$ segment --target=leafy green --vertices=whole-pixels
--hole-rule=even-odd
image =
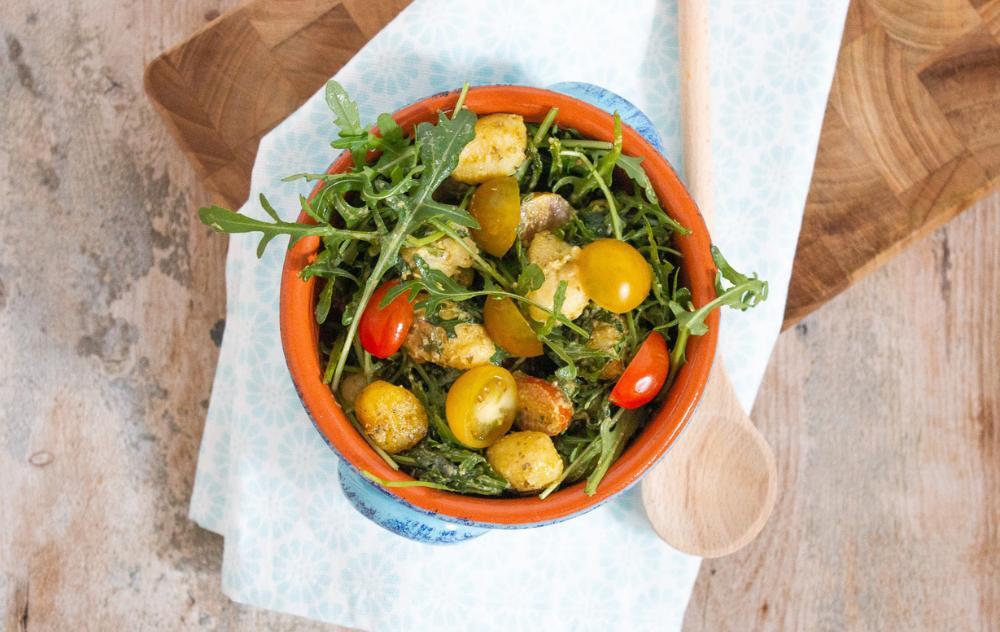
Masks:
[[[715,281],[716,297],[701,307],[696,309],[691,306],[688,292],[679,295],[686,299],[683,304],[675,299],[670,301],[669,306],[676,317],[676,324],[678,331],[677,340],[671,352],[671,366],[667,381],[667,388],[672,384],[678,370],[685,360],[686,341],[690,335],[703,335],[709,331],[705,321],[708,315],[718,307],[727,306],[744,311],[755,306],[768,297],[768,282],[757,278],[756,274],[749,276],[743,275],[732,268],[722,255],[718,248],[713,245],[710,249],[718,270]],[[723,283],[723,279],[732,283],[728,287]]]
[[[358,310],[363,310],[385,272],[393,265],[406,238],[425,221],[433,217],[432,211],[428,211],[425,207],[436,189],[457,165],[460,152],[474,137],[475,114],[466,109],[455,113],[454,119],[448,119],[442,115],[437,126],[424,123],[417,126],[416,133],[417,143],[421,146],[420,155],[424,169],[418,186],[411,194],[392,197],[387,200],[398,213],[395,227],[382,241],[381,249],[363,288],[358,303]],[[337,387],[347,359],[348,348],[347,345],[338,360],[332,383],[333,388]],[[358,319],[352,319],[349,325],[347,340],[352,341],[357,331]]]
[[[262,236],[257,249],[257,256],[261,257],[266,247],[271,240],[280,235],[290,235],[290,245],[305,236],[335,236],[364,241],[373,241],[379,236],[369,232],[341,230],[328,224],[303,224],[278,220],[272,223],[254,219],[215,205],[199,209],[199,216],[202,222],[219,232],[236,233],[261,232]]]
[[[519,291],[525,294],[532,291],[538,290],[544,283],[544,273],[541,267],[534,263],[529,263],[522,268],[517,280],[516,285]]]
[[[356,103],[350,99],[343,87],[336,81],[330,80],[326,85],[325,95],[327,103],[335,117],[334,123],[340,128],[338,138],[331,143],[334,148],[348,149],[352,155],[356,166],[360,167],[364,162],[366,152],[369,146],[368,132],[361,125],[358,107]]]
[[[560,477],[541,492],[540,497],[544,499],[565,482],[573,482],[587,478],[587,483],[583,491],[589,495],[593,495],[610,466],[620,455],[629,441],[639,429],[644,418],[641,410],[628,410],[620,409],[615,416],[606,416],[599,423],[596,433],[589,437],[582,437],[578,435],[567,435],[557,438],[557,448],[569,462]]]
[[[574,321],[561,312],[570,285],[562,280],[556,287],[550,307],[528,298],[546,282],[545,269],[527,258],[527,243],[518,237],[509,255],[498,258],[478,250],[469,238],[480,225],[467,210],[476,187],[449,180],[464,146],[473,139],[476,115],[464,106],[468,86],[464,87],[450,116],[440,112],[435,123],[421,123],[409,134],[388,114],[379,114],[373,127],[362,124],[358,107],[339,84],[330,81],[325,92],[338,131],[332,145],[350,152],[354,166],[342,173],[300,173],[285,179],[319,183],[313,196],[298,198],[304,222],[285,221],[266,197],[259,196],[265,219],[261,221],[214,206],[199,210],[202,221],[219,232],[260,234],[258,257],[275,237],[288,235],[289,246],[304,237],[318,238],[322,244],[300,277],[318,279],[315,308],[324,381],[338,394],[344,373],[406,386],[419,400],[429,415],[428,436],[404,454],[388,455],[366,436],[366,441],[392,468],[402,468],[417,480],[384,482],[366,471],[365,476],[388,487],[424,486],[459,493],[493,496],[512,494],[510,486],[489,464],[483,451],[461,446],[445,420],[448,389],[463,372],[433,363],[420,364],[404,350],[386,359],[375,358],[363,348],[358,337],[359,315],[385,276],[401,281],[385,295],[383,306],[403,294],[416,302],[419,318],[454,339],[463,323],[480,324],[486,300],[506,298],[546,314],[543,322],[527,321],[543,346],[543,356],[516,359],[498,346],[489,361],[509,369],[549,378],[572,400],[573,414],[569,428],[553,440],[566,465],[562,476],[539,495],[544,498],[565,484],[586,480],[585,493],[594,494],[610,468],[646,423],[648,410],[624,411],[608,401],[617,374],[651,331],[661,332],[668,340],[672,359],[665,394],[684,363],[688,339],[708,332],[708,314],[720,306],[749,310],[767,297],[766,281],[736,271],[714,247],[716,298],[697,308],[682,280],[683,259],[671,239],[689,232],[662,207],[640,157],[625,155],[620,116],[613,115],[611,142],[588,139],[556,123],[557,109],[551,109],[539,124],[529,123],[525,160],[515,172],[522,194],[548,190],[567,196],[576,212],[554,233],[574,247],[610,236],[625,241],[641,252],[652,269],[652,290],[640,305],[624,315],[612,314],[591,303]],[[444,252],[436,242],[448,238],[457,244],[470,268],[450,276],[430,265],[423,254]],[[349,405],[344,410],[357,431],[364,433]],[[597,341],[596,328],[603,327],[604,342]]]
[[[615,112],[613,118],[613,141],[611,150],[602,156],[597,163],[597,170],[599,177],[606,182],[610,182],[612,172],[621,155],[623,143],[621,120],[619,113]]]
[[[658,205],[658,199],[654,189],[644,169],[641,165],[643,159],[639,157],[620,155],[616,163],[643,191],[647,199],[651,204]]]
[[[510,488],[509,483],[492,468],[480,452],[475,451],[427,438],[413,448],[395,457],[398,463],[412,469],[412,475],[419,480],[437,484],[451,491],[492,496],[498,495]]]
[[[365,131],[361,124],[358,107],[356,103],[352,101],[342,86],[334,80],[330,80],[326,85],[325,92],[326,102],[335,116],[335,125],[340,128],[340,136],[361,134]]]

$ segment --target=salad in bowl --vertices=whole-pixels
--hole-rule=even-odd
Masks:
[[[391,115],[381,113],[372,129],[362,125],[355,102],[332,80],[325,91],[339,131],[331,145],[344,151],[327,173],[301,173],[289,177],[315,183],[295,222],[283,221],[263,194],[259,199],[271,221],[257,220],[216,206],[200,209],[201,221],[224,233],[260,232],[259,255],[277,236],[290,236],[282,286],[282,340],[292,377],[318,429],[355,472],[420,511],[479,525],[531,525],[571,516],[635,482],[669,447],[696,403],[714,356],[718,306],[747,310],[766,298],[767,282],[735,271],[709,241],[695,206],[664,159],[620,118],[559,93],[513,86],[480,87],[432,97]]]

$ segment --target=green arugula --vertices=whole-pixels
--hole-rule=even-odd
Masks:
[[[414,262],[420,274],[414,278],[403,282],[388,291],[381,301],[381,306],[386,306],[399,296],[408,293],[410,298],[425,314],[433,315],[444,305],[450,302],[460,302],[479,297],[496,297],[509,298],[536,308],[545,312],[550,316],[541,332],[548,333],[558,324],[564,325],[580,335],[585,336],[590,333],[574,323],[560,312],[566,289],[566,281],[561,281],[555,295],[553,307],[549,308],[519,294],[488,287],[482,290],[474,290],[461,286],[452,278],[440,271],[429,267],[419,255]],[[416,300],[423,293],[423,298]]]
[[[202,221],[220,233],[259,233],[258,258],[276,237],[286,235],[290,246],[305,236],[321,239],[321,246],[300,277],[320,280],[315,308],[324,381],[337,393],[344,372],[406,386],[420,401],[429,415],[428,436],[409,451],[389,456],[365,436],[375,451],[393,468],[402,468],[417,481],[383,481],[365,471],[365,477],[388,487],[424,486],[459,493],[493,496],[512,494],[510,486],[487,462],[484,451],[466,448],[457,441],[445,418],[447,390],[462,372],[430,363],[418,364],[404,352],[382,360],[364,351],[357,336],[359,316],[386,275],[403,279],[383,300],[385,305],[403,294],[416,301],[422,317],[451,336],[460,322],[481,322],[484,301],[502,297],[546,313],[545,322],[528,321],[544,348],[544,356],[515,359],[499,348],[490,361],[534,375],[548,376],[570,397],[575,414],[567,431],[553,439],[565,465],[562,476],[539,494],[543,499],[563,485],[585,480],[584,492],[594,494],[611,466],[646,423],[648,410],[621,410],[608,402],[615,380],[604,374],[616,362],[627,362],[652,330],[663,333],[671,350],[669,375],[660,396],[668,392],[685,360],[687,341],[708,331],[707,316],[722,305],[745,311],[767,298],[767,281],[737,272],[714,246],[716,298],[695,308],[690,291],[681,281],[684,262],[671,238],[690,233],[662,207],[639,157],[625,155],[621,120],[616,113],[612,119],[612,142],[588,139],[555,123],[559,112],[553,107],[539,124],[529,123],[526,158],[515,173],[523,194],[546,189],[566,196],[577,211],[555,234],[576,247],[610,235],[634,246],[648,260],[653,273],[652,290],[639,307],[620,317],[592,304],[574,321],[561,314],[569,284],[561,281],[548,308],[527,297],[545,283],[544,269],[527,259],[526,246],[518,236],[511,252],[500,259],[479,251],[467,238],[479,225],[467,210],[475,188],[449,180],[464,146],[474,138],[475,114],[463,107],[468,86],[464,87],[452,114],[439,113],[436,123],[420,123],[410,135],[388,114],[379,114],[373,128],[362,125],[358,106],[337,82],[330,81],[325,94],[338,131],[331,145],[349,152],[354,166],[344,173],[299,173],[285,179],[320,183],[315,195],[298,199],[305,222],[283,221],[266,197],[259,198],[268,220],[253,219],[216,206],[199,209]],[[399,250],[427,246],[448,237],[467,253],[473,265],[458,279],[430,267],[420,255],[404,262]],[[612,324],[618,337],[609,347],[592,345],[592,333],[599,323]],[[451,303],[460,310],[459,318],[440,310]],[[358,432],[363,432],[349,406],[345,410]]]
[[[387,233],[343,230],[323,221],[324,216],[312,209],[307,200],[302,203],[316,225],[283,222],[268,204],[265,209],[275,222],[264,222],[233,213],[219,207],[202,208],[200,214],[203,222],[222,232],[261,232],[263,236],[258,247],[258,257],[274,237],[284,234],[291,236],[291,243],[304,236],[313,235],[377,242],[378,256],[368,273],[356,301],[355,312],[363,310],[387,270],[396,264],[399,252],[408,237],[430,219],[441,218],[466,226],[479,227],[468,212],[455,206],[434,202],[432,195],[457,166],[460,152],[473,139],[476,115],[468,109],[457,109],[451,118],[440,113],[437,124],[421,123],[415,129],[415,142],[420,163],[419,177],[411,171],[407,178],[418,181],[414,187],[397,186],[383,195],[376,194],[372,181],[374,171],[362,167],[368,151],[391,146],[395,160],[404,151],[398,126],[391,125],[383,116],[381,126],[390,136],[384,141],[374,141],[361,125],[357,106],[338,83],[332,80],[327,84],[326,97],[340,131],[334,146],[350,150],[360,171],[355,173],[316,176],[336,185],[360,185],[371,201],[380,202],[395,214],[395,226]],[[358,326],[358,319],[345,313],[348,323],[346,342],[336,363],[330,387],[337,390]]]
[[[768,281],[758,279],[756,274],[746,276],[733,269],[723,256],[717,247],[713,245],[710,250],[717,269],[715,281],[716,297],[701,307],[696,309],[690,304],[690,293],[685,289],[684,293],[677,292],[668,305],[676,317],[677,337],[670,356],[670,371],[664,388],[668,389],[686,358],[685,354],[687,339],[692,335],[699,336],[709,332],[705,320],[708,315],[718,307],[725,306],[744,311],[755,306],[768,297]],[[727,287],[722,280],[728,281],[731,285]]]

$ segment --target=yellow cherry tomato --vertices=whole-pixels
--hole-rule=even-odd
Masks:
[[[459,442],[468,447],[478,449],[490,446],[511,428],[516,414],[517,404],[517,386],[512,374],[504,368],[491,365],[483,365],[465,372],[452,384],[446,399],[446,417],[450,428]]]
[[[581,282],[585,291],[596,304],[605,309],[614,313],[625,313],[639,306],[650,292],[652,278],[651,268],[641,253],[635,248],[623,241],[615,239],[601,239],[584,246],[578,259]]]
[[[508,353],[517,357],[535,357],[543,354],[543,346],[512,299],[504,298],[498,300],[490,299],[486,300],[483,311],[484,326],[491,339]]]
[[[473,195],[470,206],[470,214],[480,223],[480,229],[470,230],[473,240],[486,252],[497,257],[502,257],[514,243],[520,221],[520,194],[517,180],[509,176],[503,176],[486,181],[478,186]]]

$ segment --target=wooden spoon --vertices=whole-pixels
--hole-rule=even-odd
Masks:
[[[717,357],[709,376],[703,396],[687,427],[667,455],[644,479],[641,488],[643,503],[648,517],[657,533],[663,540],[681,551],[705,557],[720,557],[736,551],[756,537],[770,516],[776,498],[776,470],[773,452],[740,405],[721,360]],[[708,0],[681,0],[678,5],[683,134],[686,180],[706,222],[711,224],[714,209],[712,192],[708,49]]]

